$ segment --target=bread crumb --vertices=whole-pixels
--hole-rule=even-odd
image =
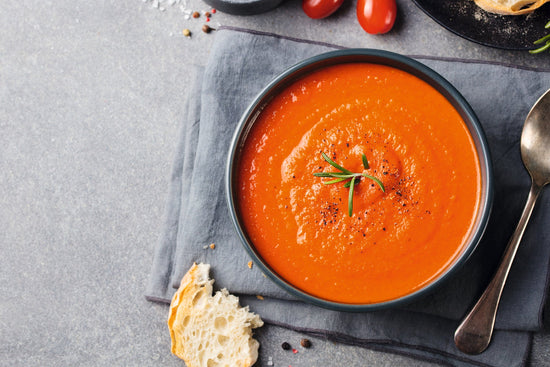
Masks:
[[[249,261],[248,264],[247,264],[250,269],[252,269],[253,265],[253,262],[251,261]]]

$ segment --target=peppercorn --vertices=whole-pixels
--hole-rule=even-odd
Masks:
[[[306,340],[305,338],[300,341],[301,346],[305,348],[309,348],[311,347],[311,343],[307,338]]]
[[[205,33],[209,33],[214,29],[212,28],[205,24],[205,25],[202,26],[202,31]]]
[[[291,347],[289,343],[287,342],[283,342],[281,346],[283,350],[290,350]]]
[[[210,17],[211,15],[211,13],[207,11],[203,14],[207,17]]]
[[[187,37],[190,37],[191,35],[191,33],[189,29],[183,29],[182,34]]]
[[[200,14],[198,11],[194,11],[196,12],[193,12],[192,17],[195,18],[199,18]]]

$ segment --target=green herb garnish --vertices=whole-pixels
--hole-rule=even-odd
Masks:
[[[529,53],[533,54],[537,54],[545,51],[549,49],[550,49],[550,34],[539,39],[534,42],[535,45],[543,45],[538,48],[533,50],[530,50]],[[550,21],[545,25],[545,29],[550,29]]]
[[[344,187],[349,188],[348,205],[348,214],[351,218],[353,209],[353,196],[354,188],[356,184],[356,180],[360,180],[361,177],[365,177],[374,181],[380,188],[385,193],[385,188],[382,182],[376,177],[363,173],[354,173],[341,166],[335,162],[323,152],[321,152],[322,158],[341,172],[316,172],[312,174],[317,177],[328,177],[335,179],[323,182],[326,185],[347,181],[344,185]],[[364,169],[369,169],[369,164],[366,156],[362,153],[362,161]]]

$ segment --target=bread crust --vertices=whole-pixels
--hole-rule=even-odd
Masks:
[[[504,15],[519,15],[531,13],[538,8],[550,0],[474,0],[477,5],[483,9],[489,12]]]
[[[189,362],[178,346],[179,345],[177,333],[176,320],[178,313],[178,309],[185,299],[190,297],[191,293],[195,292],[199,283],[199,277],[201,270],[199,266],[195,262],[188,272],[184,276],[177,291],[174,295],[170,304],[169,315],[167,323],[169,328],[171,339],[171,352],[185,361],[187,366]]]
[[[209,279],[210,264],[193,264],[182,280],[180,285],[171,302],[167,323],[170,331],[172,353],[185,361],[187,367],[204,367],[208,366],[225,367],[251,367],[257,360],[259,344],[252,336],[252,329],[263,325],[263,321],[255,314],[248,311],[248,307],[240,307],[237,298],[224,289],[212,295],[214,280]]]

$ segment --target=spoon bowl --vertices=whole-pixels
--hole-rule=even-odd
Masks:
[[[534,181],[543,186],[550,181],[550,154],[548,153],[550,146],[550,90],[548,90],[536,103],[527,116],[521,137],[521,154],[523,162],[526,168]]]
[[[521,137],[521,155],[524,165],[531,177],[531,186],[527,201],[517,226],[505,250],[501,263],[491,281],[478,301],[456,330],[454,337],[455,343],[460,350],[468,354],[478,354],[483,352],[488,346],[491,340],[497,311],[500,299],[507,277],[528,222],[538,197],[544,186],[550,182],[550,156],[549,152],[550,146],[550,90],[548,90],[532,107],[525,121]]]

